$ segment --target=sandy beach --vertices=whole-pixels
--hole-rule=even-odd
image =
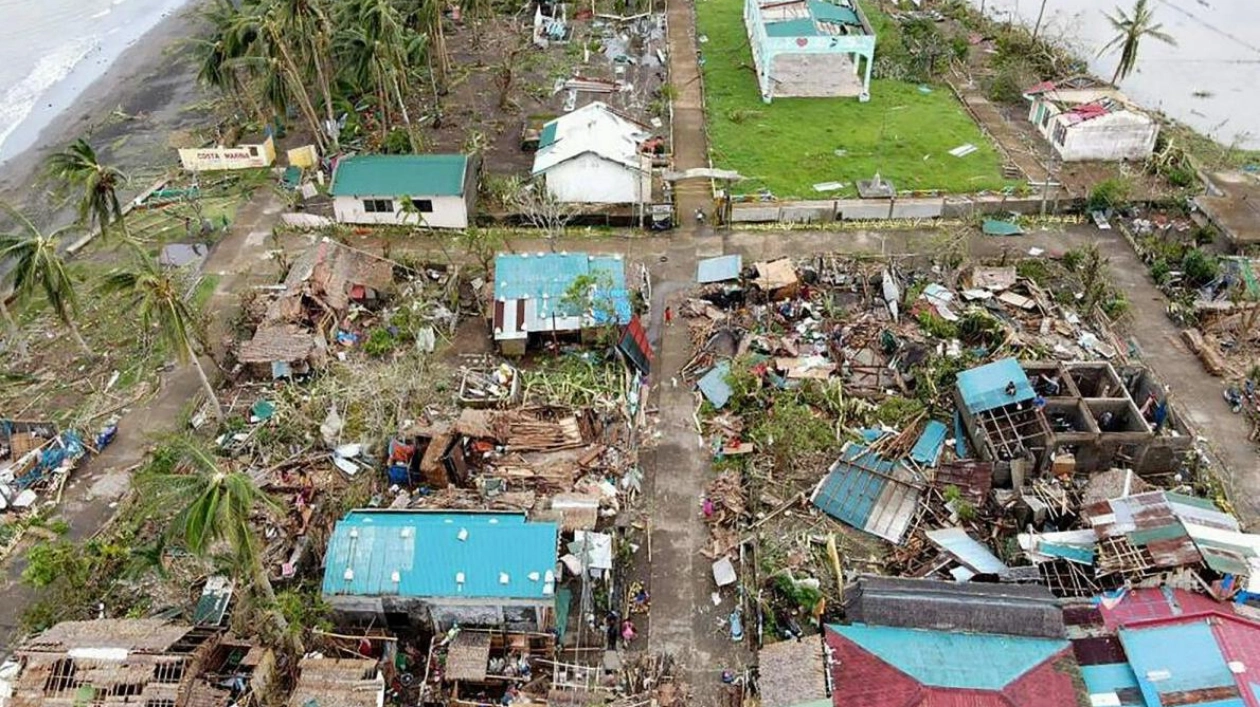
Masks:
[[[148,185],[145,180],[175,162],[175,151],[168,145],[172,133],[204,125],[210,116],[192,106],[208,97],[196,84],[196,66],[185,40],[197,33],[202,21],[197,12],[204,3],[197,1],[163,19],[131,46],[124,50],[101,76],[80,93],[69,108],[53,118],[38,134],[33,146],[0,164],[0,198],[45,218],[55,206],[43,185],[38,184],[41,168],[49,154],[77,138],[90,135],[89,140],[104,157],[134,176],[132,188],[138,191]]]

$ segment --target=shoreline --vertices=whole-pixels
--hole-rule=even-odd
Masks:
[[[46,214],[55,207],[39,180],[41,167],[52,153],[92,131],[92,144],[102,155],[127,172],[174,160],[174,150],[165,146],[165,140],[137,140],[140,145],[130,146],[131,138],[142,132],[162,133],[163,138],[191,120],[184,110],[201,96],[195,80],[196,71],[187,49],[179,46],[181,41],[195,36],[201,22],[199,13],[204,4],[203,0],[194,0],[161,20],[117,56],[104,73],[87,85],[62,112],[52,118],[39,130],[31,146],[7,159],[0,166],[0,199],[37,214]],[[111,123],[106,120],[119,108],[132,117]],[[101,139],[122,143],[118,149]]]

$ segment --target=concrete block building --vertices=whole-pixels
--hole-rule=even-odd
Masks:
[[[421,225],[433,228],[467,229],[473,213],[476,191],[476,164],[474,159],[462,154],[428,154],[424,155],[358,155],[343,159],[336,165],[330,190],[336,219],[339,223],[394,225]]]
[[[777,97],[857,97],[863,101],[869,100],[870,84],[876,39],[873,29],[854,0],[745,0],[744,19],[749,38],[762,98],[767,104]]]
[[[1083,75],[1056,82],[1045,82],[1026,91],[1025,96],[1030,102],[1029,119],[1063,161],[1143,161],[1152,154],[1160,127],[1153,117],[1135,107],[1114,87]]]

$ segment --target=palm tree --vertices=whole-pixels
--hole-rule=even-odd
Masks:
[[[95,356],[94,352],[80,334],[75,319],[78,313],[78,302],[75,283],[60,252],[62,237],[73,227],[64,227],[47,234],[42,233],[25,215],[6,204],[2,208],[19,226],[20,232],[0,234],[0,263],[13,263],[8,278],[12,283],[14,294],[18,300],[26,300],[41,291],[57,316],[67,328],[77,345],[89,356]],[[4,316],[12,318],[6,307]]]
[[[1131,74],[1136,65],[1138,50],[1141,39],[1148,36],[1172,46],[1177,46],[1173,37],[1162,31],[1162,24],[1153,22],[1153,9],[1148,6],[1148,0],[1136,0],[1131,15],[1117,6],[1114,14],[1104,14],[1118,35],[1100,49],[1098,55],[1119,49],[1120,59],[1112,78],[1112,84],[1116,84]]]
[[[67,186],[82,190],[77,209],[80,221],[99,227],[103,236],[111,225],[116,223],[122,231],[124,238],[128,237],[124,216],[118,193],[129,181],[127,176],[115,167],[102,163],[92,146],[81,137],[63,151],[53,154],[49,160],[48,166],[50,174]]]
[[[17,348],[19,356],[24,359],[28,354],[28,348],[19,326],[8,305],[7,300],[14,296],[11,287],[7,281],[8,277],[0,278],[0,316],[8,329],[11,343]]]
[[[154,259],[142,253],[137,253],[134,268],[115,270],[107,275],[101,285],[103,291],[130,295],[143,330],[147,332],[156,324],[160,336],[181,363],[192,363],[217,419],[223,420],[223,409],[200,361],[198,349],[201,345],[199,314],[191,297],[192,293],[175,270],[162,268]]]
[[[278,510],[277,504],[245,472],[224,470],[211,452],[195,440],[183,435],[167,439],[163,446],[173,463],[170,472],[154,473],[141,478],[140,491],[154,508],[177,509],[168,533],[183,543],[188,551],[199,557],[205,557],[222,541],[231,551],[238,579],[250,585],[281,638],[288,635],[288,622],[277,609],[275,593],[262,560],[259,543],[250,518],[256,513],[268,514]]]

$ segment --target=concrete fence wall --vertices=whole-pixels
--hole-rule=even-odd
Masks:
[[[733,223],[823,223],[837,221],[852,221],[958,219],[981,215],[998,215],[1012,213],[1035,215],[1044,211],[1049,214],[1078,209],[1080,205],[1074,201],[1054,199],[1052,194],[1044,200],[1039,196],[1025,197],[1010,197],[999,195],[968,197],[931,197],[901,198],[890,200],[866,199],[842,199],[825,201],[755,202],[733,204],[731,211]]]

